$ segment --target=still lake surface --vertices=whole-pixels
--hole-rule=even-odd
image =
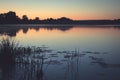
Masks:
[[[39,64],[33,66],[30,64],[24,65],[26,64],[17,64],[14,66],[10,67],[6,69],[5,67],[1,66],[0,69],[0,80],[120,80],[120,75],[119,77],[120,71],[120,26],[106,25],[81,25],[39,25],[35,24],[33,25],[0,25],[0,40],[4,37],[9,36],[13,38],[17,41],[19,41],[20,46],[35,46],[39,47],[40,46],[44,46],[48,47],[51,51],[52,52],[46,52],[46,58],[45,58],[43,66],[42,71],[43,74],[39,74],[39,78],[37,72],[39,70]]]

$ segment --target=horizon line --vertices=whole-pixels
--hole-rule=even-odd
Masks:
[[[28,17],[28,15],[24,14],[22,16],[26,15],[28,18],[30,21],[30,19],[33,20],[37,17],[41,20],[53,19],[56,20],[62,18],[67,18],[74,21],[81,21],[94,20],[116,20],[120,19],[120,18],[107,19],[103,18],[104,19],[74,19],[64,16],[58,17],[56,18],[50,17],[42,19],[40,17],[36,16],[33,17],[35,18],[32,18]],[[17,16],[21,19],[23,18],[21,17],[18,15],[17,15],[16,11],[8,10],[10,11],[3,13],[5,12],[1,13],[0,14],[5,14],[11,12],[15,12],[16,13],[16,17]]]

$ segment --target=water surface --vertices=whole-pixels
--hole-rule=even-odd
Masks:
[[[44,60],[44,62],[42,71],[43,73],[42,78],[37,79],[39,78],[36,76],[39,69],[40,65],[38,64],[31,68],[31,64],[27,65],[23,64],[17,64],[13,67],[7,68],[10,70],[5,71],[5,70],[2,66],[0,69],[0,79],[5,80],[6,80],[6,78],[10,80],[21,80],[19,79],[28,80],[40,80],[69,80],[118,80],[120,79],[119,73],[120,75],[120,48],[119,50],[120,44],[120,28],[116,26],[106,25],[108,26],[104,26],[96,25],[98,26],[92,25],[87,26],[73,25],[13,25],[3,25],[5,26],[0,26],[0,40],[3,37],[9,36],[13,38],[17,41],[19,41],[20,45],[25,46],[45,46],[50,47],[48,48],[52,50],[52,52],[45,52],[47,59]]]

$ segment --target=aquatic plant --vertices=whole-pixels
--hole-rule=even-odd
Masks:
[[[3,38],[0,42],[0,63],[4,64],[17,63],[15,62],[20,63],[29,63],[33,62],[31,63],[35,62],[35,59],[32,59],[36,57],[36,60],[38,57],[38,60],[44,59],[44,54],[42,53],[47,52],[51,50],[47,50],[45,46],[41,47],[37,47],[33,46],[35,47],[31,46],[33,47],[29,46],[27,47],[19,46],[19,44],[16,40],[15,42],[15,39],[8,37]],[[41,64],[41,61],[40,62]]]
[[[13,39],[9,37],[5,38],[3,38],[0,42],[0,62],[5,63],[13,63],[15,60],[15,58],[17,54],[19,51],[18,47],[19,47],[18,41],[17,43],[14,39]]]

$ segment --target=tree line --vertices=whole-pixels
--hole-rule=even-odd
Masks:
[[[102,24],[100,25],[107,24],[120,24],[120,19],[110,20],[73,20],[69,18],[65,17],[57,18],[59,19],[47,18],[49,19],[40,20],[39,17],[35,17],[35,19],[30,19],[26,16],[28,15],[24,15],[23,14],[22,19],[18,16],[17,17],[16,12],[10,11],[6,13],[1,13],[0,16],[0,24],[89,24],[87,25],[91,24],[95,25],[93,24]]]

